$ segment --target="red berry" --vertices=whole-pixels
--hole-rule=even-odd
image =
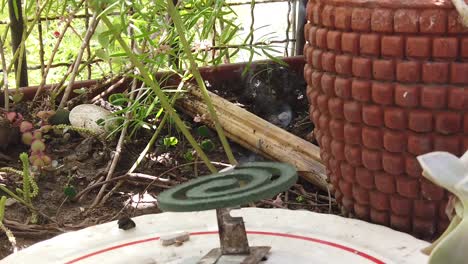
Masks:
[[[53,33],[56,38],[60,37],[60,32],[56,31],[53,32],[55,33]]]

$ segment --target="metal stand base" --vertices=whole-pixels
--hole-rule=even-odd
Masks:
[[[266,259],[265,258],[271,248],[266,246],[262,247],[250,247],[250,253],[248,254],[223,255],[221,249],[222,248],[217,248],[213,249],[200,260],[197,264],[231,264],[235,263],[244,264],[257,264]]]
[[[264,260],[271,248],[270,246],[251,247],[249,246],[244,223],[242,217],[232,217],[230,214],[230,209],[225,208],[216,210],[220,241],[221,247],[213,249],[196,264],[257,264]]]

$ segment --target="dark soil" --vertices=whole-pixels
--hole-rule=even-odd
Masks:
[[[36,180],[39,186],[39,194],[32,202],[46,217],[39,217],[39,223],[34,225],[29,222],[31,214],[23,205],[16,203],[7,207],[5,214],[5,225],[14,232],[19,250],[23,248],[61,233],[115,220],[125,216],[160,213],[154,199],[160,192],[177,184],[198,176],[209,174],[208,170],[196,157],[192,160],[185,154],[192,149],[177,129],[171,127],[162,134],[179,138],[179,143],[174,147],[165,147],[161,141],[157,143],[156,148],[148,154],[146,158],[136,171],[142,177],[127,177],[124,183],[110,198],[105,204],[89,209],[101,187],[93,189],[77,201],[67,198],[64,191],[67,187],[79,193],[99,178],[106,177],[112,154],[115,149],[117,140],[102,142],[93,138],[85,138],[70,131],[66,137],[62,135],[51,135],[47,142],[48,151],[53,160],[58,162],[58,167],[37,173]],[[301,180],[288,191],[270,200],[264,200],[256,203],[256,207],[269,208],[273,207],[295,209],[304,209],[317,212],[340,214],[335,202],[327,193],[323,193],[307,182]],[[113,177],[124,175],[133,164],[151,136],[148,132],[141,131],[126,143],[120,160]],[[308,118],[307,104],[300,95],[293,107],[293,120],[284,129],[306,139],[313,128]],[[20,168],[18,154],[28,149],[24,146],[17,143],[0,153],[0,167],[6,166]],[[222,169],[227,160],[215,133],[211,130],[208,137],[198,136],[197,140],[211,139],[215,146],[214,150],[208,152],[209,158],[213,161],[219,162],[218,168]],[[236,96],[236,92],[225,87],[219,88],[218,92],[224,97],[240,104],[255,112],[255,102],[243,102],[241,96]],[[252,160],[262,160],[263,158],[231,142],[235,156],[239,161]],[[9,173],[0,173],[0,183],[4,184],[12,190],[22,185],[19,177]],[[12,247],[3,233],[0,237],[0,259],[12,253]],[[203,125],[186,116],[184,118],[194,131]],[[117,183],[112,181],[107,189],[106,193]],[[160,181],[153,181],[154,176],[165,179]],[[211,87],[214,92],[217,87]]]

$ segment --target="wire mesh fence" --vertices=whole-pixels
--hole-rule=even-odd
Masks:
[[[16,67],[22,66],[27,72],[23,78],[29,79],[29,85],[44,85],[43,82],[54,83],[62,81],[62,76],[67,75],[75,64],[76,54],[90,25],[90,21],[92,18],[86,1],[82,1],[84,7],[74,13],[70,7],[65,16],[55,15],[32,17],[24,17],[24,29],[28,29],[28,25],[34,25],[24,46],[25,63]],[[250,46],[257,45],[272,46],[273,56],[292,56],[302,54],[303,40],[302,26],[305,18],[305,0],[264,0],[254,1],[226,0],[224,4],[231,8],[240,27],[238,31],[237,40],[248,38]],[[100,38],[91,39],[79,63],[81,68],[75,80],[97,79],[121,70],[103,58],[102,51],[99,46]],[[218,52],[222,50],[239,48],[244,43],[232,41],[229,45],[218,46],[215,39],[223,30],[226,25],[220,23],[213,27],[212,39],[199,39],[193,41],[194,49],[202,47],[207,51]],[[11,46],[12,26],[5,7],[0,17],[0,33],[7,65],[12,61],[15,47]],[[251,58],[248,49],[242,49],[234,56],[230,56],[228,51],[222,63],[244,62],[250,59],[265,59],[269,57],[263,54],[256,54]],[[12,87],[21,83],[14,71],[7,71],[10,85]],[[98,26],[94,35],[99,35],[102,29]],[[118,16],[119,12],[114,12],[108,15]],[[191,8],[182,4],[181,8]],[[2,66],[1,73],[5,70]]]

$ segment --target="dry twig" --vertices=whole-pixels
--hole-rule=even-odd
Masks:
[[[112,159],[112,162],[106,177],[106,181],[111,179],[121,155],[122,149],[127,132],[131,117],[131,112],[127,112],[125,118],[126,116],[123,126],[117,145],[115,152]],[[104,184],[101,188],[98,194],[90,207],[95,207],[97,204],[102,203],[101,201],[104,195],[104,193],[107,187],[107,184]],[[132,84],[130,94],[130,99],[128,103],[128,107],[131,107],[134,98],[137,85],[137,80],[135,77]],[[123,77],[122,81],[125,79]]]

